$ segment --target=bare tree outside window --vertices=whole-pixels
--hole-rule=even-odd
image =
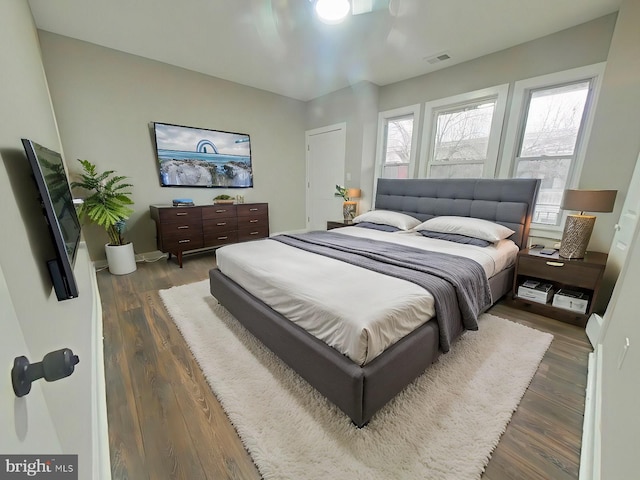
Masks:
[[[533,220],[535,223],[558,225],[560,220],[560,206],[563,193],[567,186],[575,157],[590,89],[591,80],[530,91],[527,112],[513,177],[520,178],[538,178],[542,180]]]
[[[414,120],[413,115],[388,119],[386,125],[386,131],[385,154],[383,166],[383,177],[388,178],[408,178],[411,153]]]
[[[496,104],[496,100],[484,100],[461,106],[436,112],[434,139],[429,166],[428,176],[432,178],[465,178],[482,177],[490,140],[492,122]]]

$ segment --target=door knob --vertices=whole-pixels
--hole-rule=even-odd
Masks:
[[[25,356],[16,357],[11,372],[12,383],[15,395],[21,397],[26,395],[30,392],[33,381],[43,378],[49,382],[55,381],[66,377],[74,373],[75,365],[79,363],[79,357],[73,354],[72,349],[65,348],[46,354],[42,361],[32,364],[29,361]]]

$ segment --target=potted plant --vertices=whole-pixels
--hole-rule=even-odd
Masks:
[[[105,245],[105,249],[109,271],[113,274],[121,275],[130,273],[136,270],[135,256],[132,243],[124,240],[125,220],[134,212],[128,206],[133,204],[128,190],[132,185],[124,181],[127,177],[116,175],[114,170],[108,170],[98,174],[95,165],[86,160],[78,160],[82,166],[83,170],[79,180],[71,183],[72,188],[80,188],[86,191],[88,195],[83,199],[83,203],[78,208],[78,214],[81,220],[87,219],[105,229],[110,241]]]

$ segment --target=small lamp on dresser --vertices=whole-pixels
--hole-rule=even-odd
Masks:
[[[564,210],[579,211],[579,214],[568,214],[566,221],[560,246],[559,255],[564,258],[575,259],[584,258],[585,254],[595,223],[596,217],[592,215],[585,215],[584,212],[613,212],[617,190],[565,190],[561,208]]]

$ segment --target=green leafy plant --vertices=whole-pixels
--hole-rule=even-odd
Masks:
[[[339,185],[336,185],[336,196],[341,196],[345,201],[349,201],[348,193],[348,189],[343,186]]]
[[[124,237],[125,221],[134,211],[127,206],[134,204],[129,196],[131,192],[127,190],[134,185],[125,182],[127,177],[116,175],[114,170],[108,170],[98,174],[95,165],[86,160],[78,160],[82,166],[83,172],[80,176],[80,181],[71,182],[71,188],[81,188],[89,194],[78,208],[78,214],[81,220],[87,219],[104,228],[109,236],[109,245],[122,245],[126,244]]]
[[[214,196],[214,200],[228,200],[233,198],[232,196],[224,194],[222,194],[215,197]]]

